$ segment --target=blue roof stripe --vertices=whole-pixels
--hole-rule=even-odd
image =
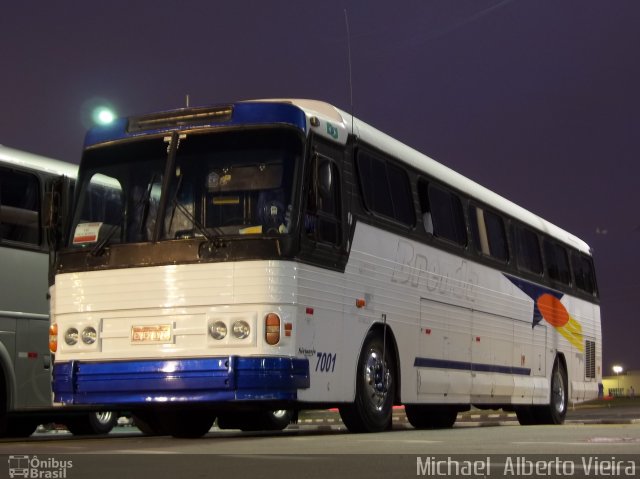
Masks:
[[[304,111],[297,106],[289,103],[263,102],[241,102],[232,104],[233,112],[231,118],[226,121],[214,121],[206,125],[198,124],[196,128],[211,128],[241,126],[255,126],[280,124],[296,127],[306,134],[308,129]],[[127,132],[128,118],[120,118],[109,125],[103,126],[96,126],[88,131],[85,138],[85,148],[108,142],[160,134],[168,132],[193,129],[194,125],[184,125],[156,128],[141,131]],[[174,113],[178,114],[189,111],[184,109],[165,112],[168,116]]]

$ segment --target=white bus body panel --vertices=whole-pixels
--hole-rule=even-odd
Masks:
[[[63,274],[57,275],[54,293],[55,316],[62,338],[67,327],[95,326],[102,338],[95,345],[70,347],[62,340],[55,360],[105,361],[127,359],[245,355],[283,355],[309,358],[310,388],[298,390],[298,400],[305,402],[341,402],[354,400],[357,359],[367,332],[374,323],[388,323],[397,343],[402,403],[544,404],[549,402],[549,378],[557,352],[562,353],[568,365],[571,400],[582,400],[597,396],[597,379],[584,380],[584,352],[544,321],[532,328],[533,301],[500,271],[358,222],[345,274],[289,261],[255,261],[148,267]],[[598,308],[588,302],[564,295],[562,302],[582,328],[583,337],[600,341]],[[208,333],[208,324],[219,319],[230,321],[235,318],[248,321],[253,334],[245,341],[214,341]],[[131,326],[171,324],[174,339],[168,344],[131,344]],[[274,311],[293,324],[293,333],[274,348],[264,342],[264,315]],[[355,300],[364,300],[366,306],[358,308]]]

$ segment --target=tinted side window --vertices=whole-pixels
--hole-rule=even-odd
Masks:
[[[387,163],[387,176],[391,193],[394,211],[394,218],[398,221],[406,225],[411,226],[415,225],[415,211],[412,198],[410,181],[406,171],[395,165]]]
[[[393,209],[389,187],[386,176],[385,162],[363,152],[359,152],[357,158],[357,165],[361,190],[364,199],[365,205],[369,210],[393,219]]]
[[[516,244],[518,265],[520,269],[539,274],[541,274],[543,270],[538,237],[536,233],[524,227],[516,227]]]
[[[0,169],[0,239],[17,242],[36,245],[40,243],[39,208],[40,203],[39,184],[37,177],[31,174],[5,169]]]
[[[564,247],[556,243],[544,239],[544,251],[548,275],[550,279],[560,282],[567,285],[571,284],[571,276],[567,252]]]
[[[424,180],[420,180],[418,186],[421,205],[421,210],[423,217],[423,224],[427,232],[432,234],[437,237],[442,238],[460,245],[466,245],[467,241],[466,228],[462,205],[458,196],[452,192],[438,186],[429,183]]]
[[[576,287],[584,292],[595,295],[596,293],[596,286],[592,260],[585,256],[575,253],[572,256],[572,264]]]
[[[356,161],[360,185],[366,208],[375,213],[397,221],[408,226],[413,226],[415,222],[415,215],[409,178],[407,172],[401,168],[391,163],[362,151],[358,153]]]
[[[504,222],[502,217],[490,211],[487,211],[477,206],[471,205],[469,209],[469,217],[472,235],[476,249],[481,254],[492,257],[506,263],[509,259],[508,245],[506,237]]]

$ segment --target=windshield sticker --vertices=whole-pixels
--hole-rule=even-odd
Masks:
[[[98,239],[100,229],[103,223],[101,222],[96,222],[92,223],[82,223],[78,224],[75,230],[73,240],[73,244],[77,244],[96,243]]]

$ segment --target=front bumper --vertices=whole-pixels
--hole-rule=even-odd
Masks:
[[[230,356],[228,357],[96,362],[73,361],[55,364],[53,372],[54,401],[62,404],[87,405],[108,405],[112,404],[133,405],[155,403],[256,401],[296,401],[298,389],[310,388],[308,359],[281,357],[248,357]]]

